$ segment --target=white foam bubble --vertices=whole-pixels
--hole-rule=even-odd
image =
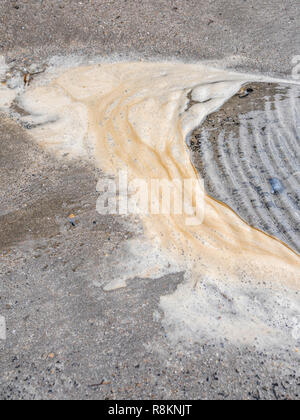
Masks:
[[[180,342],[191,343],[231,343],[237,345],[243,345],[254,346],[258,349],[271,350],[275,351],[279,348],[295,348],[300,345],[299,337],[296,333],[298,324],[295,326],[295,319],[300,319],[300,302],[298,294],[282,288],[273,289],[256,283],[236,283],[228,280],[221,282],[214,278],[201,278],[195,286],[188,281],[180,285],[174,294],[161,297],[160,305],[164,312],[165,316],[163,323],[169,338],[174,343]]]
[[[126,241],[119,247],[101,263],[100,273],[103,284],[106,291],[110,291],[125,287],[131,279],[140,278],[158,279],[166,275],[175,273],[181,271],[181,268],[174,259],[165,255],[159,247],[152,242],[142,237]]]

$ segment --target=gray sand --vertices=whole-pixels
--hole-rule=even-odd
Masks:
[[[7,340],[0,340],[0,399],[73,399],[77,398],[98,399],[181,399],[299,399],[299,356],[296,350],[274,354],[258,352],[252,348],[218,347],[203,342],[193,346],[182,343],[171,346],[162,326],[159,305],[160,297],[171,293],[183,280],[183,272],[157,280],[132,280],[127,288],[108,293],[95,286],[99,275],[99,261],[134,234],[124,218],[99,216],[95,211],[96,185],[100,173],[84,164],[72,164],[57,160],[34,145],[25,130],[3,116],[0,120],[0,232],[0,315],[6,318]],[[173,57],[182,60],[222,59],[240,70],[260,72],[290,78],[292,57],[300,53],[298,30],[300,13],[298,0],[283,3],[279,0],[261,1],[204,1],[132,0],[112,1],[2,0],[0,6],[0,53],[16,64],[42,63],[54,55],[76,54],[89,56],[114,54],[126,57],[158,58]],[[76,227],[72,227],[66,219],[72,211],[77,217]]]

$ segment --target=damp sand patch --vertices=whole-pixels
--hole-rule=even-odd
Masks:
[[[68,69],[52,69],[18,92],[14,100],[25,111],[25,115],[15,116],[40,146],[52,151],[61,157],[67,156],[93,162],[109,176],[117,177],[120,170],[127,170],[128,179],[160,180],[189,179],[198,182],[199,178],[190,158],[190,153],[186,141],[190,133],[204,122],[207,116],[217,111],[249,81],[257,78],[222,70],[213,69],[199,64],[125,62],[121,63],[101,63],[89,66],[80,66]],[[278,294],[286,294],[289,305],[281,304],[282,316],[292,320],[288,323],[283,336],[277,340],[280,345],[287,342],[286,337],[291,337],[290,344],[295,345],[291,332],[291,325],[300,313],[298,296],[299,288],[299,256],[282,242],[250,226],[227,206],[211,197],[203,189],[205,216],[199,224],[187,225],[184,215],[141,214],[140,219],[143,226],[146,248],[138,254],[123,251],[120,255],[112,253],[107,265],[115,264],[110,276],[110,284],[104,284],[106,291],[125,286],[128,279],[139,276],[139,270],[146,276],[157,278],[174,271],[186,271],[185,284],[172,296],[163,298],[161,303],[166,315],[165,328],[175,328],[174,339],[191,330],[195,338],[207,333],[207,318],[214,321],[217,310],[227,312],[225,303],[213,303],[218,300],[209,284],[214,284],[217,289],[226,288],[226,295],[234,302],[241,293],[243,303],[233,305],[231,316],[223,319],[228,328],[208,328],[216,339],[226,331],[226,338],[235,342],[235,333],[257,325],[257,333],[251,335],[251,343],[258,335],[261,340],[256,340],[259,346],[273,346],[276,333],[283,325],[275,316],[274,325],[270,321],[274,313],[268,309]],[[252,325],[251,314],[258,309],[247,296],[257,295],[257,287],[269,296],[256,305],[262,306],[266,303],[266,311]],[[293,308],[293,312],[285,311],[286,306]],[[232,323],[232,317],[236,316],[236,324]],[[128,245],[128,251],[137,247]],[[230,329],[229,324],[236,326]]]

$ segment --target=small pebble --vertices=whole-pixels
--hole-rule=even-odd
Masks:
[[[240,92],[239,97],[242,98],[247,97],[251,92],[252,94],[253,90],[252,88],[246,88],[248,89],[242,88]]]
[[[74,214],[70,214],[68,217],[68,219],[69,223],[73,226],[75,226],[75,216]]]
[[[284,189],[284,188],[280,180],[276,178],[270,178],[269,181],[271,188],[271,192],[272,194],[276,194],[281,193]]]

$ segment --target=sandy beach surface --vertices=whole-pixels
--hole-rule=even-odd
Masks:
[[[169,313],[173,300],[181,291],[194,311],[195,304],[184,288],[186,273],[179,268],[163,272],[161,277],[135,274],[127,283],[127,287],[109,291],[104,290],[102,280],[116,276],[116,260],[121,261],[135,273],[132,261],[143,266],[143,257],[150,250],[138,241],[139,223],[128,216],[100,215],[96,210],[98,180],[106,175],[86,160],[69,160],[35,144],[29,129],[3,111],[0,119],[0,399],[299,399],[300,313],[285,311],[282,320],[289,334],[288,345],[274,348],[217,339],[195,333],[196,339],[183,333],[186,323],[177,330],[181,318]],[[250,83],[249,97],[235,96],[190,136],[190,147],[193,164],[204,179],[207,192],[213,197],[228,204],[247,222],[284,242],[294,251],[299,252],[299,133],[299,88],[283,82],[295,80],[295,67],[300,50],[299,28],[300,12],[298,0],[284,3],[278,0],[225,1],[111,0],[22,1],[0,0],[0,52],[11,71],[21,69],[34,83],[52,63],[61,64],[73,57],[74,63],[87,63],[96,57],[107,60],[200,62],[245,73],[269,76],[282,80],[275,83]],[[243,305],[247,299],[254,303],[253,312],[263,307],[264,317],[269,319],[274,308],[262,292],[256,295],[243,295]],[[221,301],[220,318],[233,310],[230,300],[209,282],[206,293]],[[267,127],[275,127],[269,152],[262,155],[263,142],[270,140]],[[12,111],[25,118],[27,114],[14,102]],[[252,163],[251,170],[244,165],[249,154]],[[187,307],[178,306],[178,313],[189,313]],[[213,158],[216,165],[209,170],[207,163]],[[283,307],[290,305],[289,300],[278,303]],[[67,218],[74,214],[74,225]]]

